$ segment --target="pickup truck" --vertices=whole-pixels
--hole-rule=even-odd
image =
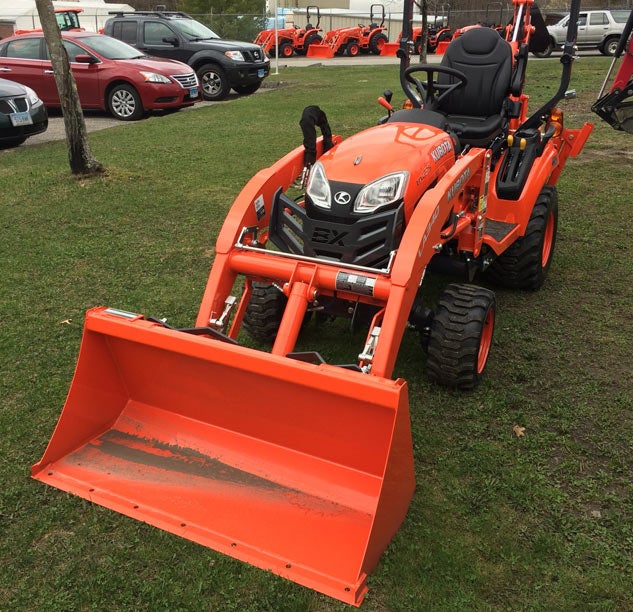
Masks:
[[[580,48],[591,48],[598,49],[603,55],[614,56],[620,36],[623,31],[629,15],[630,10],[589,10],[579,12],[576,46]],[[533,53],[538,57],[549,57],[553,51],[561,48],[564,44],[569,14],[555,24],[547,27],[550,38],[548,47],[542,51]]]

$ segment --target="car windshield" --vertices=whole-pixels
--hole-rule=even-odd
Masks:
[[[90,48],[103,57],[110,60],[135,59],[145,57],[139,50],[117,39],[103,35],[93,35],[95,36],[82,37],[77,40],[86,46]]]
[[[198,40],[217,39],[221,38],[217,34],[203,24],[192,19],[177,19],[170,22],[171,25],[176,29],[188,40],[193,41]]]

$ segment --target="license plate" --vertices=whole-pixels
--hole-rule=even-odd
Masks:
[[[258,69],[258,78],[263,78],[265,75],[265,70],[263,69]]]
[[[13,113],[9,115],[11,122],[14,127],[29,125],[33,124],[32,118],[28,112],[19,112],[17,113]]]
[[[198,88],[190,88],[189,93],[190,97],[193,98],[197,98],[198,96]]]

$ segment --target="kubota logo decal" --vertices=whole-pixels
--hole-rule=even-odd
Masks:
[[[344,205],[349,204],[349,203],[351,199],[351,195],[347,192],[343,191],[338,191],[334,196],[334,201],[338,204]]]
[[[450,140],[445,140],[434,148],[431,152],[431,156],[433,160],[437,163],[443,156],[447,154],[453,150]]]
[[[467,167],[448,190],[447,193],[447,200],[449,201],[453,199],[457,194],[464,186],[469,178],[470,178],[471,172],[469,167]]]

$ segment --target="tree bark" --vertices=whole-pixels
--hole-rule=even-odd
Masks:
[[[68,56],[62,42],[62,37],[55,16],[52,0],[35,0],[36,6],[44,35],[47,44],[58,91],[64,120],[70,167],[73,174],[82,174],[86,175],[103,173],[105,169],[103,165],[94,158],[87,137],[87,132],[75,81],[71,71]]]

